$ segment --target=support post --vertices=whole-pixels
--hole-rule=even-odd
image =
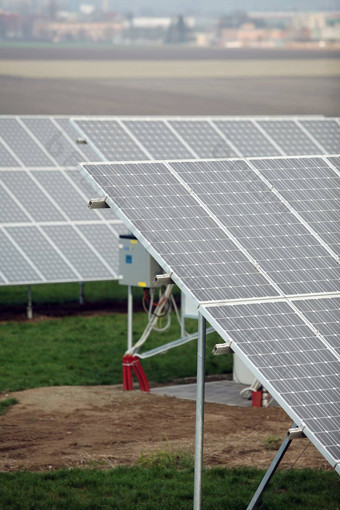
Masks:
[[[133,292],[132,287],[130,284],[128,287],[128,315],[127,336],[127,348],[128,352],[131,348],[132,350],[133,342]]]
[[[197,376],[196,399],[196,421],[195,444],[195,463],[194,486],[194,510],[201,510],[202,505],[202,481],[203,459],[203,447],[204,425],[204,407],[205,385],[205,358],[206,336],[206,320],[200,312],[198,315],[198,334],[197,357]]]
[[[30,321],[33,317],[33,311],[32,298],[32,294],[31,285],[28,285],[27,288],[27,317]]]
[[[85,300],[84,287],[84,282],[78,282],[80,283],[79,300],[80,305],[83,305]]]
[[[269,483],[280,463],[282,459],[290,445],[292,441],[287,434],[275,456],[271,464],[259,485],[254,495],[247,508],[247,510],[253,510],[256,506],[260,499],[264,491]],[[292,428],[296,427],[296,423],[293,423]]]
[[[184,313],[185,305],[185,297],[183,291],[181,294],[181,338],[184,338],[185,334],[185,317]]]
[[[181,338],[184,338],[186,336],[185,327],[185,317],[181,308]]]

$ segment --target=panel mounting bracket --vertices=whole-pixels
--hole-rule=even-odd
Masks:
[[[216,344],[214,347],[212,351],[212,354],[216,355],[220,355],[232,353],[234,352],[231,347],[231,342],[229,343],[224,342],[226,343]]]
[[[301,427],[296,427],[294,428],[290,428],[287,433],[287,438],[290,440],[297,439],[306,438],[305,433],[304,435],[303,428]]]
[[[170,274],[158,274],[160,275],[155,275],[155,277],[152,283],[152,285],[154,288],[158,288],[162,286],[169,285],[173,285],[174,283],[172,279]]]
[[[105,197],[101,198],[94,198],[89,201],[88,206],[91,209],[110,208],[106,201],[107,197],[106,195]]]

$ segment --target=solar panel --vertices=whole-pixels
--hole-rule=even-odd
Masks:
[[[18,223],[29,222],[30,220],[26,213],[20,208],[14,199],[10,195],[5,187],[1,181],[1,173],[0,175],[0,196],[1,218],[1,223],[5,224],[10,223]]]
[[[335,255],[339,254],[340,234],[339,208],[340,184],[340,176],[335,173],[329,163],[336,163],[335,159],[311,158],[307,159],[280,159],[274,161],[270,159],[262,160],[252,160],[251,162],[274,187],[279,193],[322,240],[328,246],[332,249]]]
[[[177,180],[163,163],[139,163],[141,164],[84,165],[103,194],[107,194],[120,208],[121,213],[131,222],[131,231],[138,227],[138,232],[145,237],[162,259],[162,266],[166,265],[170,270],[181,276],[181,280],[190,293],[199,301],[206,300],[238,299],[255,296],[259,297],[277,294],[222,229]]]
[[[23,166],[38,167],[43,167],[54,166],[53,162],[48,155],[43,149],[20,121],[19,119],[15,118],[4,117],[0,119],[0,137],[5,141],[8,146],[22,163]],[[13,166],[19,166],[17,164]]]
[[[340,470],[339,397],[339,324],[335,311],[340,302],[339,286],[334,276],[338,270],[337,262],[299,220],[267,185],[246,159],[223,161],[200,161],[81,165],[84,173],[97,191],[108,196],[107,200],[129,228],[186,294],[201,302],[200,311],[226,341],[232,340],[232,348],[254,373],[334,467]],[[314,158],[301,158],[304,171],[315,172]],[[217,276],[215,270],[224,267]],[[216,304],[224,298],[224,303]]]
[[[154,119],[140,117],[130,118],[80,119],[75,124],[67,117],[38,116],[15,117],[5,116],[0,118],[0,185],[2,225],[18,227],[36,225],[42,236],[41,226],[49,224],[55,228],[69,223],[87,225],[82,233],[89,247],[95,237],[93,224],[106,224],[112,236],[112,247],[117,243],[116,231],[118,221],[111,210],[89,211],[85,205],[89,195],[88,186],[73,169],[76,163],[81,160],[127,159],[131,160],[161,157],[227,157],[242,154],[241,142],[236,142],[240,133],[246,134],[245,152],[271,149],[270,154],[280,154],[284,152],[277,140],[273,140],[265,118],[226,118],[196,117],[178,118],[167,117]],[[210,263],[204,264],[183,266],[178,271],[187,271],[188,285],[196,285],[197,272],[209,279],[212,275],[215,281],[211,284],[211,295],[228,295],[232,286],[234,295],[247,295],[239,260],[233,262],[234,252],[230,250],[228,263],[229,285],[222,287],[226,261],[222,258],[223,250],[215,246],[211,256],[214,260],[213,271]],[[308,206],[311,210],[303,211],[304,217],[313,224],[313,231],[327,242],[332,250],[336,249],[337,220],[334,203],[328,198],[322,219],[318,218],[314,209],[316,201],[310,200]],[[301,131],[300,136],[314,144],[314,137],[301,122],[315,122],[320,130],[324,124],[329,139],[330,128],[338,125],[335,120],[323,123],[322,119],[309,119],[301,117],[295,120]],[[249,274],[247,282],[251,277],[254,289],[264,288],[258,281],[258,270],[247,257],[242,263]],[[328,287],[332,287],[333,268],[323,256],[318,256],[317,272],[325,264],[330,273]],[[60,248],[50,239],[45,237],[67,266],[75,269]],[[270,119],[275,125],[288,126],[296,122],[289,118]],[[98,268],[101,275],[104,261],[92,250],[98,261]],[[17,236],[17,248],[26,256],[23,246],[18,243],[25,238]],[[82,144],[75,143],[78,137],[83,137],[90,143]],[[302,270],[298,265],[292,277],[299,277]],[[85,131],[84,137],[75,126],[78,122]],[[176,241],[171,241],[171,253],[176,253]],[[318,280],[318,273],[313,273],[314,286]],[[202,248],[195,238],[197,254]],[[1,283],[6,283],[6,276],[1,273]],[[115,265],[115,259],[107,255],[105,260],[111,260]],[[118,266],[112,268],[114,274],[118,273]],[[228,133],[232,132],[229,139],[225,130],[228,124]],[[225,236],[225,225],[219,224]],[[69,278],[69,270],[65,270],[65,278]],[[34,267],[40,265],[31,260]],[[86,237],[91,231],[91,240]],[[222,247],[222,238],[217,241]],[[304,287],[312,284],[303,282]],[[29,283],[29,279],[19,280]],[[201,288],[194,290],[200,294]],[[237,290],[236,279],[240,285]],[[163,212],[159,209],[160,219]],[[222,283],[221,289],[216,288]]]
[[[209,209],[214,216],[226,227],[231,237],[238,242],[247,252],[250,258],[258,263],[271,280],[285,294],[304,294],[322,292],[333,292],[337,290],[340,277],[340,269],[338,264],[318,241],[253,171],[247,162],[238,160],[208,162],[201,161],[181,162],[168,163],[188,186]],[[305,171],[309,170],[309,160],[305,159],[305,166]],[[271,167],[271,160],[265,160],[265,164]],[[323,190],[319,189],[322,197]]]
[[[77,126],[86,133],[86,137],[92,142],[92,147],[96,147],[97,156],[96,160],[114,160],[118,161],[129,160],[139,160],[148,159],[147,155],[116,120],[77,120]]]
[[[67,225],[57,226],[44,226],[43,230],[53,242],[65,255],[72,265],[73,267],[77,268],[77,272],[81,274],[81,280],[85,281],[94,279],[94,267],[95,269],[95,279],[108,279],[116,278],[116,274],[102,261],[97,259],[98,257],[90,243],[79,234],[77,228]]]
[[[327,151],[335,154],[340,151],[340,142],[336,134],[339,126],[336,120],[305,117],[272,117],[268,118],[254,117],[233,118],[229,117],[162,117],[155,120],[146,117],[76,118],[72,121],[76,129],[96,150],[98,161],[127,161],[153,159],[221,158],[240,157],[264,157],[285,155],[289,156],[298,155],[323,154],[327,152],[320,139],[329,138],[331,130],[332,144],[332,151]],[[122,152],[119,148],[121,135],[125,140],[124,145],[130,145],[130,150]],[[324,134],[314,136],[312,130],[313,125]]]
[[[300,119],[299,122],[313,137],[324,149],[325,153],[332,154],[338,154],[340,151],[340,127],[339,123],[335,120],[326,119],[322,120],[308,120]]]
[[[2,139],[0,137],[0,166],[3,167],[10,167],[21,166],[20,164],[6,147]]]
[[[265,385],[268,390],[299,426],[304,426],[304,432],[335,468],[340,459],[340,441],[339,420],[340,412],[339,381],[340,363],[338,357],[323,338],[316,335],[295,310],[294,304],[284,302],[274,302],[232,306],[204,307],[204,314],[208,320],[219,332],[223,331],[233,341],[232,348],[246,360],[248,366]]]
[[[49,118],[33,117],[28,118],[24,117],[22,121],[40,142],[53,160],[57,165],[63,167],[76,166],[78,162],[83,161],[84,157],[77,149],[77,145],[73,146],[63,132],[61,128]]]
[[[79,133],[74,127],[68,117],[63,118],[57,117],[53,117],[52,120],[55,124],[61,128],[64,134],[69,140],[74,150],[79,151],[83,156],[80,161],[94,161],[98,160],[98,155],[92,148],[89,144],[77,144],[77,140],[79,137]]]
[[[113,248],[112,244],[113,235],[117,238],[115,245],[118,244],[119,234],[114,227],[117,225],[110,225],[101,223],[99,224],[81,224],[77,226],[78,231],[83,235],[84,235],[91,245],[98,248],[98,250],[103,259],[110,268],[114,268],[116,273],[118,274],[119,260],[118,261],[119,254],[118,245],[116,249]],[[126,229],[125,227],[122,233],[126,233]]]
[[[173,120],[168,123],[179,133],[181,137],[193,150],[195,154],[199,158],[207,159],[208,158],[224,158],[237,157],[238,155],[232,148],[230,144],[220,135],[212,123],[201,120]]]
[[[52,281],[56,282],[61,281],[65,281],[65,277],[69,281],[78,281],[79,279],[77,275],[62,257],[54,248],[53,246],[37,227],[33,226],[25,227],[16,227],[6,228],[6,231],[29,258],[32,261],[36,264],[45,281]]]
[[[61,221],[65,220],[64,216],[57,209],[44,193],[43,193],[41,188],[34,179],[34,172],[30,173],[24,170],[20,171],[11,171],[7,170],[0,173],[1,182],[7,187],[7,192],[10,191],[13,197],[14,195],[23,209],[27,213],[28,213],[33,221]]]
[[[38,271],[29,260],[27,255],[11,239],[9,235],[4,229],[0,229],[1,260],[1,271],[5,278],[4,282],[8,285],[18,284],[28,280],[31,283],[43,283],[43,277],[39,275]]]
[[[72,221],[83,220],[96,221],[101,219],[89,209],[86,202],[77,190],[73,185],[69,177],[69,172],[66,173],[61,170],[48,170],[46,171],[38,171],[32,172],[34,176],[53,199],[54,203],[62,210],[63,214],[62,219],[68,218]],[[76,173],[76,171],[72,171],[72,173]]]
[[[327,298],[323,299],[318,299],[298,301],[294,302],[295,306],[300,310],[309,321],[321,334],[326,340],[329,345],[340,354],[340,342],[339,338],[340,328],[340,318],[339,314],[340,306],[340,298]]]
[[[89,186],[75,169],[76,162],[95,156],[89,145],[76,145],[79,134],[72,125],[69,118],[37,117],[0,117],[0,213],[1,219],[0,230],[4,245],[1,255],[0,285],[26,284],[48,282],[116,279],[118,274],[118,261],[116,255],[99,253],[95,247],[100,235],[105,235],[105,242],[101,244],[102,249],[109,245],[118,249],[117,227],[125,230],[111,210],[91,211],[87,208]],[[96,234],[96,225],[99,229]]]
[[[145,148],[151,159],[167,159],[190,158],[195,157],[194,152],[184,145],[184,144],[168,126],[162,120],[138,121],[134,121],[124,121],[123,123],[136,138]]]
[[[284,154],[304,155],[309,154],[311,155],[316,154],[320,154],[320,149],[313,141],[299,126],[294,120],[282,120],[278,121],[272,120],[259,120],[255,123],[263,128],[266,132],[270,134],[271,139],[284,151]]]
[[[219,121],[214,121],[213,124],[219,129],[226,139],[230,141],[237,150],[240,156],[279,156],[284,154],[269,138],[267,134],[260,131],[258,127],[254,122],[249,120],[241,121],[230,121],[223,120]]]

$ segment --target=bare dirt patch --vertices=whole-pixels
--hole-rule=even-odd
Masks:
[[[123,392],[121,386],[68,387],[47,387],[0,395],[0,398],[16,398],[20,402],[11,408],[6,415],[0,417],[0,471],[26,470],[39,471],[73,467],[111,467],[124,464],[133,466],[143,452],[170,447],[194,452],[195,402],[174,398],[143,393],[139,391]],[[265,439],[272,435],[284,436],[291,423],[290,418],[280,408],[241,408],[208,403],[205,407],[205,439],[204,460],[205,466],[251,466],[265,469],[276,452],[265,450]],[[311,444],[295,466],[299,468],[306,467],[328,469],[329,465]],[[307,439],[294,441],[280,466],[287,469],[296,459],[307,443]]]

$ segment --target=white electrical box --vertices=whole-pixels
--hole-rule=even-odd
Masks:
[[[150,288],[156,275],[165,273],[162,268],[135,237],[131,235],[121,235],[119,239],[119,269],[120,277],[119,284],[126,285]]]

